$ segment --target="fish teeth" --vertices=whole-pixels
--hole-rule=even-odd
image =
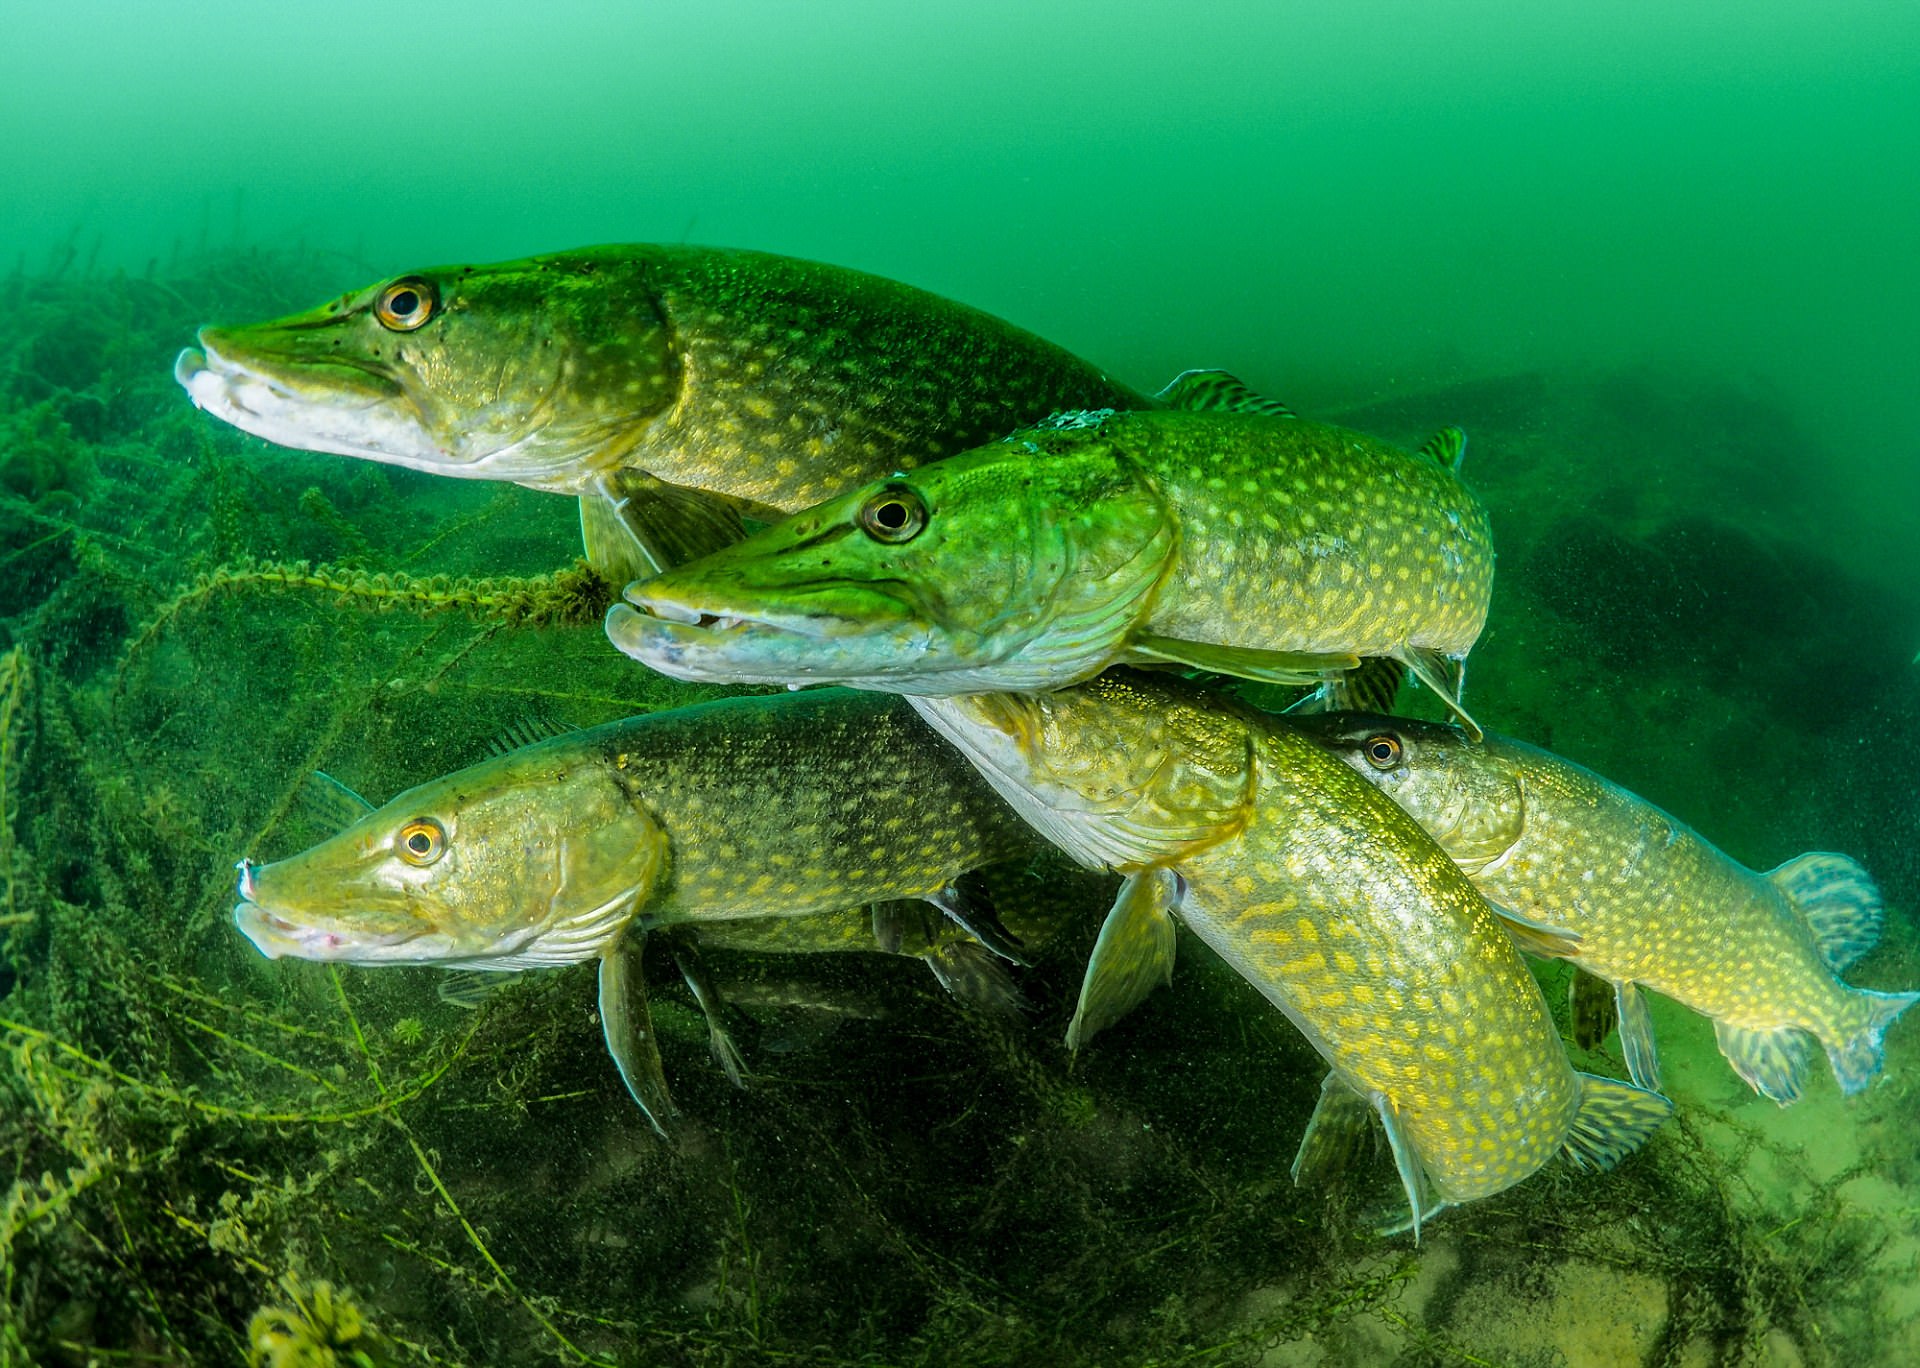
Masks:
[[[646,609],[650,614],[663,620],[690,625],[698,625],[704,615],[691,609],[668,603],[654,603],[646,605]]]

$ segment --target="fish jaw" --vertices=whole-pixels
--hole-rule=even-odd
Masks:
[[[606,619],[609,639],[625,653],[674,677],[712,682],[765,683],[830,682],[915,696],[948,696],[995,690],[1053,689],[1091,678],[1120,656],[1174,558],[1178,531],[1158,494],[1103,451],[1043,457],[997,444],[879,482],[791,517],[713,555],[630,586]],[[915,525],[897,536],[871,519],[888,506]]]
[[[598,737],[590,732],[565,734],[500,755],[409,790],[314,847],[267,865],[241,861],[235,924],[265,955],[365,964],[418,964],[495,969],[571,963],[593,958],[619,936],[668,866],[667,839],[647,811],[633,802],[618,772],[607,764]]]
[[[447,957],[434,942],[447,939],[430,935],[424,927],[403,925],[380,926],[377,918],[350,913],[320,921],[288,919],[257,903],[243,900],[233,907],[236,928],[268,959],[293,958],[333,962],[418,964],[443,962]]]
[[[758,610],[730,597],[698,599],[720,611],[689,607],[685,597],[648,581],[629,587],[626,602],[611,606],[605,622],[606,635],[617,650],[665,675],[689,681],[793,685],[824,681],[869,690],[940,696],[1004,687],[1005,669],[986,643],[944,630],[887,594],[843,588],[832,607],[813,612]],[[857,612],[855,601],[872,604],[872,613]]]
[[[270,356],[247,347],[240,335],[209,328],[198,332],[199,347],[182,350],[175,362],[174,376],[198,408],[246,432],[278,445],[437,471],[451,460],[451,453],[433,442],[417,410],[413,410],[401,386],[375,370],[360,366],[314,360],[275,362]]]
[[[292,448],[367,459],[447,476],[504,481],[559,493],[583,494],[641,443],[678,396],[679,366],[668,353],[664,323],[641,265],[610,248],[482,267],[440,267],[378,283],[304,313],[244,327],[205,328],[176,361],[175,377],[199,408],[256,436]],[[397,325],[382,307],[396,288],[432,302],[423,320]]]
[[[357,964],[444,964],[504,951],[500,942],[509,936],[454,934],[438,925],[422,903],[375,864],[370,868],[362,843],[338,837],[297,857],[263,866],[244,859],[239,866],[238,901],[233,910],[235,926],[268,959],[290,958]]]

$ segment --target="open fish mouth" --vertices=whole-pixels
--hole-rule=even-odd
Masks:
[[[672,633],[677,639],[692,640],[765,632],[820,640],[835,635],[834,622],[845,623],[845,619],[806,614],[763,615],[742,612],[718,613],[692,609],[666,599],[650,600],[635,590],[629,590],[624,603],[615,604],[608,617],[610,636],[616,616],[632,631],[659,630]]]
[[[611,644],[624,654],[670,677],[696,681],[787,682],[810,675],[809,656],[819,651],[829,634],[823,622],[802,617],[789,623],[729,614],[698,613],[670,607],[616,603],[608,611],[604,628]]]
[[[235,927],[268,959],[288,957],[312,960],[362,961],[415,958],[389,953],[421,938],[424,928],[385,932],[322,926],[288,919],[254,902],[242,901],[233,907]]]
[[[612,605],[605,620],[606,635],[617,650],[670,677],[705,682],[792,684],[833,681],[861,687],[889,676],[898,660],[922,658],[937,633],[921,620],[894,586],[830,584],[784,587],[779,596],[784,607],[770,611],[746,607],[710,590],[691,595],[657,589],[655,580],[630,585],[623,602]],[[687,603],[687,596],[705,600],[705,608]]]
[[[249,859],[239,863],[239,902],[232,908],[235,925],[267,959],[287,957],[315,960],[381,960],[409,958],[391,953],[420,939],[428,933],[425,925],[402,925],[385,931],[355,922],[373,923],[379,918],[350,913],[327,918],[325,924],[287,917],[258,900],[257,865]]]

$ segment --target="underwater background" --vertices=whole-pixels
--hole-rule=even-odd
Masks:
[[[651,1137],[605,1058],[586,968],[522,975],[475,1008],[442,1000],[435,972],[264,961],[230,925],[234,861],[290,854],[325,833],[300,796],[317,768],[378,800],[473,760],[530,715],[584,725],[714,694],[657,679],[609,649],[570,569],[579,538],[572,501],[270,447],[194,411],[170,371],[198,324],[269,318],[409,268],[631,239],[750,246],[873,270],[994,311],[1151,390],[1185,367],[1223,366],[1303,412],[1410,443],[1451,422],[1471,434],[1465,477],[1492,510],[1500,570],[1469,693],[1480,721],[1578,760],[1663,806],[1756,869],[1820,848],[1861,858],[1887,895],[1887,940],[1848,977],[1881,990],[1920,984],[1920,525],[1920,272],[1920,9],[1905,4],[855,4],[159,6],[4,2],[0,10],[0,1136],[0,1363],[243,1363],[256,1311],[338,1363],[1903,1364],[1920,1356],[1920,1025],[1895,1024],[1881,1081],[1843,1101],[1825,1072],[1791,1109],[1756,1098],[1723,1064],[1704,1020],[1655,1002],[1676,1115],[1640,1156],[1599,1177],[1560,1166],[1430,1225],[1420,1246],[1370,1233],[1371,1192],[1295,1190],[1286,1170],[1318,1089],[1320,1060],[1252,990],[1185,939],[1176,981],[1073,1061],[1060,1039],[1110,885],[1053,868],[997,889],[1004,916],[1043,952],[1016,1024],[958,1010],[910,964],[716,955],[754,1076],[740,1093],[711,1065],[693,1001],[663,979],[653,992],[669,1073],[700,1138],[676,1153]],[[1622,1075],[1614,1041],[1576,1066]],[[1565,969],[1539,965],[1561,1012]]]

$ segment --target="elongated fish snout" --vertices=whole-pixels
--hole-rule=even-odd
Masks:
[[[232,914],[237,929],[268,959],[277,959],[287,954],[297,954],[299,947],[296,926],[272,915],[249,900],[235,904]]]
[[[200,394],[196,392],[196,381],[201,383],[201,377],[210,375],[206,353],[197,346],[181,350],[176,359],[173,372],[176,382],[183,387],[198,406],[205,407],[201,403]]]

